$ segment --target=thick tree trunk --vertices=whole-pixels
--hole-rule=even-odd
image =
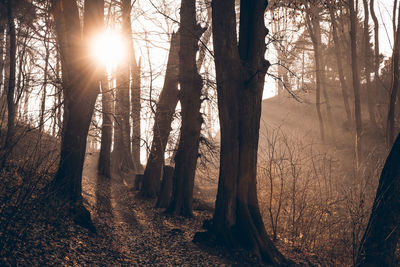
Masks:
[[[128,173],[134,170],[134,166],[130,148],[130,125],[129,121],[130,117],[129,112],[129,101],[130,103],[129,94],[129,67],[128,62],[126,60],[117,67],[116,88],[115,118],[114,129],[114,148],[112,154],[112,162],[113,170],[119,174]]]
[[[355,113],[354,111],[355,119],[356,130],[355,137],[355,145],[356,163],[359,164],[361,159],[361,153],[362,149],[361,145],[362,121],[361,116],[360,93],[360,82],[358,65],[357,52],[357,48],[356,39],[357,33],[356,29],[357,17],[354,6],[354,0],[349,0],[350,18],[350,32],[351,54],[351,60],[353,87],[354,93]]]
[[[396,248],[399,241],[400,233],[399,225],[400,217],[400,135],[398,135],[388,156],[380,177],[379,184],[368,224],[360,245],[356,266],[395,266],[394,260]]]
[[[349,102],[348,89],[345,78],[343,69],[342,54],[341,48],[337,31],[337,25],[334,8],[330,3],[329,8],[330,15],[332,26],[332,33],[335,46],[335,54],[336,58],[339,77],[340,82],[342,91],[342,94],[347,121],[350,122],[352,121],[350,106]]]
[[[221,146],[219,184],[213,220],[209,226],[209,232],[195,235],[195,239],[212,239],[231,247],[243,247],[260,257],[266,262],[275,266],[290,264],[277,250],[267,235],[261,216],[257,199],[256,176],[257,154],[262,95],[265,75],[270,63],[264,59],[265,47],[265,37],[267,30],[264,25],[264,12],[268,2],[263,0],[253,1],[241,1],[240,12],[240,25],[239,48],[237,44],[234,0],[213,0],[212,5],[214,49],[217,80],[218,102],[221,130]]]
[[[68,201],[71,205],[71,210],[74,216],[75,222],[95,232],[95,229],[90,218],[90,214],[84,207],[82,201],[82,173],[85,155],[87,135],[93,112],[96,99],[98,94],[100,77],[93,59],[89,55],[88,48],[89,41],[99,28],[103,25],[104,9],[104,0],[89,1],[85,1],[84,11],[83,38],[80,24],[78,8],[75,1],[60,0],[60,1],[53,0],[52,2],[58,40],[62,61],[64,104],[64,126],[61,147],[60,164],[53,183],[63,201]]]
[[[11,151],[13,144],[12,144],[15,131],[16,103],[15,105],[14,99],[16,76],[16,35],[14,17],[11,0],[7,0],[7,17],[8,21],[9,43],[9,50],[7,50],[9,57],[9,61],[8,82],[4,84],[8,86],[6,88],[7,96],[7,108],[8,112],[7,123],[7,129],[5,141],[1,151],[0,152],[1,160],[0,165],[0,169],[4,166],[6,158]]]
[[[112,154],[112,162],[113,170],[119,174],[128,173],[135,170],[134,164],[131,151],[130,132],[131,134],[130,125],[130,99],[129,95],[130,91],[130,57],[122,59],[117,68],[116,83],[116,93],[115,116],[116,120],[114,124],[114,148]],[[131,5],[129,0],[124,0],[122,3],[122,31],[126,37],[128,43],[131,36],[130,15]]]
[[[140,59],[138,65],[134,49],[134,45],[132,37],[131,12],[132,5],[131,4],[131,0],[122,0],[123,26],[123,30],[127,42],[129,57],[129,63],[131,79],[131,112],[132,126],[131,151],[136,172],[141,172],[142,168],[140,160],[140,136],[141,132],[140,123],[140,113],[141,109],[140,98],[141,91],[140,90],[141,83],[140,78]]]
[[[171,125],[176,106],[178,102],[178,92],[179,58],[179,32],[172,34],[169,54],[164,84],[157,106],[157,107],[153,129],[153,139],[150,152],[144,173],[143,183],[141,189],[141,196],[148,198],[155,198],[158,192],[162,173],[162,169],[164,165],[164,155],[168,139],[171,129]]]
[[[131,74],[132,78],[131,97],[131,108],[132,128],[132,132],[131,149],[136,171],[142,173],[143,169],[141,162],[140,153],[141,147],[140,149],[141,135],[141,114],[140,116],[141,110],[141,82],[140,78],[141,66],[141,60],[139,59],[138,65],[133,55],[131,62]]]
[[[398,22],[398,26],[396,32],[393,50],[392,59],[392,78],[389,103],[387,121],[387,128],[386,130],[387,144],[389,148],[393,144],[395,124],[394,126],[395,105],[399,87],[400,69],[399,71],[400,66],[399,61],[400,63],[400,5],[399,3]]]
[[[111,178],[111,157],[112,135],[112,128],[113,124],[112,121],[113,99],[112,93],[109,87],[109,83],[105,69],[101,83],[102,103],[102,117],[101,140],[101,146],[99,155],[98,168],[98,173],[103,176],[107,178]]]
[[[201,27],[196,21],[196,15],[195,0],[182,0],[180,15],[181,16],[180,39],[180,47],[185,49],[179,49],[179,67],[180,97],[182,108],[181,114],[182,118],[181,132],[179,144],[177,153],[175,157],[175,164],[173,184],[173,194],[171,202],[166,211],[168,213],[191,217],[192,215],[193,189],[198,153],[199,142],[201,127],[203,120],[200,113],[202,83],[202,79],[197,70],[196,61],[196,54],[199,48],[198,45],[199,39],[206,29]]]
[[[369,115],[370,123],[372,124],[372,128],[376,128],[375,110],[374,106],[374,102],[372,94],[371,71],[371,59],[372,57],[370,53],[370,46],[369,23],[369,8],[367,0],[363,0],[364,14],[364,29],[363,33],[364,41],[364,53],[363,57],[364,63],[364,68],[366,80],[367,98],[368,103],[367,103]]]
[[[171,200],[171,196],[173,187],[173,178],[174,168],[171,166],[164,166],[161,187],[160,192],[157,200],[156,207],[159,208],[167,208],[169,205]]]

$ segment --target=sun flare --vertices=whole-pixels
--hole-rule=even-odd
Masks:
[[[116,66],[123,58],[126,51],[125,46],[123,39],[120,34],[116,31],[112,30],[107,30],[97,35],[93,40],[92,48],[94,58],[101,64],[104,64],[107,68],[111,68]]]

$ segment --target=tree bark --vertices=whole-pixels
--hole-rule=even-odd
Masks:
[[[394,144],[387,158],[379,180],[379,184],[369,220],[368,224],[360,245],[356,266],[395,266],[394,260],[396,248],[399,240],[400,202],[400,135],[398,135]]]
[[[13,139],[15,132],[15,123],[16,109],[16,105],[14,101],[15,88],[16,76],[16,34],[13,10],[11,0],[7,0],[7,17],[8,21],[9,43],[9,50],[7,51],[9,56],[9,61],[8,82],[4,84],[7,85],[7,103],[8,116],[7,119],[7,130],[3,148],[0,153],[1,156],[0,169],[4,166],[7,156],[11,152]]]
[[[374,0],[370,0],[370,11],[372,19],[374,23],[374,86],[376,89],[381,88],[381,86],[379,82],[379,74],[380,58],[379,37],[379,23],[376,15],[375,12],[374,4]]]
[[[168,139],[171,129],[171,125],[176,106],[178,102],[178,87],[179,65],[179,33],[172,33],[170,48],[166,70],[165,78],[163,88],[157,104],[157,107],[153,129],[153,139],[150,152],[144,173],[143,183],[141,189],[141,196],[148,198],[155,198],[158,192],[162,173],[162,169],[164,165],[164,155]]]
[[[179,49],[179,73],[180,93],[182,123],[180,130],[181,134],[177,153],[175,157],[175,165],[173,182],[173,194],[171,202],[166,211],[168,213],[190,217],[192,216],[193,188],[198,155],[198,151],[201,127],[203,120],[200,111],[201,101],[202,79],[197,70],[196,61],[196,54],[199,48],[198,43],[201,36],[206,29],[201,27],[196,21],[196,15],[195,0],[182,0],[180,14],[181,21],[180,32],[180,47],[185,49]]]
[[[266,232],[261,216],[257,198],[256,175],[258,142],[262,97],[265,75],[270,64],[264,58],[266,48],[265,43],[265,36],[268,32],[264,24],[264,13],[268,2],[263,0],[251,1],[241,1],[240,9],[239,46],[237,42],[234,0],[213,0],[212,5],[214,48],[217,79],[218,105],[221,130],[221,146],[219,183],[214,215],[212,221],[208,226],[208,233],[196,233],[195,240],[214,240],[227,246],[234,247],[243,247],[264,260],[266,263],[276,266],[290,264],[275,247]]]
[[[109,87],[109,82],[107,76],[106,69],[103,72],[103,78],[101,81],[102,105],[102,117],[101,140],[101,146],[99,155],[98,168],[98,173],[106,178],[111,178],[111,158],[112,136],[112,128],[113,124],[112,121],[113,99],[112,93]]]
[[[319,43],[317,38],[317,34],[315,31],[314,27],[317,23],[312,23],[312,20],[315,20],[315,18],[311,19],[310,16],[311,16],[308,12],[306,15],[306,20],[309,33],[313,44],[314,50],[315,73],[316,79],[316,108],[319,124],[320,129],[321,139],[324,143],[325,139],[325,132],[324,121],[322,116],[321,107],[321,89],[322,91],[321,85],[322,81],[321,80],[321,74],[320,43]],[[319,22],[318,20],[318,24],[319,26]]]
[[[44,79],[42,87],[42,97],[40,113],[39,129],[39,133],[43,131],[46,102],[47,89],[48,77],[48,71],[49,63],[50,51],[48,37],[48,33],[46,33],[45,36],[44,44],[46,51],[45,58],[44,75]]]
[[[350,106],[349,102],[348,89],[345,78],[343,69],[342,54],[339,39],[337,32],[337,24],[335,15],[334,11],[334,7],[330,3],[329,8],[330,15],[332,26],[332,33],[335,46],[335,53],[337,64],[340,83],[341,84],[342,94],[347,121],[350,122],[352,121]]]
[[[64,123],[59,167],[53,182],[59,196],[65,201],[69,202],[75,222],[95,232],[95,229],[91,221],[90,214],[83,205],[82,196],[82,173],[85,155],[87,135],[99,89],[99,82],[101,77],[97,67],[90,56],[88,44],[97,30],[102,28],[104,17],[104,0],[85,1],[84,10],[83,35],[81,29],[78,8],[76,1],[58,0],[52,0],[52,6],[61,58],[62,67],[64,102]]]
[[[131,0],[122,0],[123,23],[125,26],[123,30],[127,39],[129,57],[130,73],[132,81],[131,82],[131,110],[132,128],[131,151],[135,168],[136,171],[141,172],[142,168],[140,160],[140,139],[141,134],[140,117],[141,107],[140,100],[141,90],[140,71],[141,65],[139,59],[139,64],[137,63],[136,58],[133,41],[132,34],[131,16],[130,16],[132,7]]]
[[[156,205],[157,208],[167,208],[170,204],[173,185],[173,178],[174,168],[171,166],[164,166],[163,171],[162,182],[159,196],[158,197]]]
[[[395,105],[398,92],[399,84],[400,72],[399,68],[400,56],[400,3],[399,5],[398,20],[398,24],[395,37],[392,56],[392,77],[390,95],[387,120],[386,138],[388,147],[389,147],[393,144],[394,134],[394,127]]]
[[[114,171],[120,174],[134,172],[135,168],[131,152],[130,123],[130,100],[129,96],[130,88],[130,57],[122,59],[117,66],[116,85],[116,93],[115,116],[116,120],[114,124],[114,149],[112,153],[112,163]],[[130,1],[122,1],[122,32],[129,43],[129,33],[131,32],[130,23],[130,12],[131,8]]]
[[[0,22],[0,97],[2,94],[2,90],[1,90],[4,83],[3,82],[3,78],[4,78],[3,74],[4,66],[4,55],[6,51],[5,50],[4,45],[5,47],[4,37],[6,36],[5,31],[4,23]]]
[[[356,128],[355,137],[355,147],[356,161],[359,165],[361,158],[361,153],[362,149],[361,144],[362,122],[361,116],[360,93],[360,84],[358,64],[357,53],[357,45],[356,41],[357,31],[356,32],[357,16],[354,6],[354,0],[349,0],[350,18],[350,32],[351,54],[351,60],[353,87],[354,93],[355,121]]]
[[[363,0],[364,14],[364,29],[363,33],[364,41],[364,56],[363,54],[365,76],[366,78],[367,99],[368,103],[367,103],[370,122],[374,130],[376,127],[375,111],[373,98],[372,93],[371,72],[371,66],[370,61],[372,57],[370,53],[370,46],[369,23],[369,8],[367,0]]]

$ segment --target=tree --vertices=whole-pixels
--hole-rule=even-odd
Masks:
[[[70,204],[72,214],[76,223],[95,231],[90,218],[90,214],[83,205],[82,192],[82,173],[85,155],[87,135],[99,89],[99,82],[101,78],[101,69],[97,68],[96,64],[88,51],[91,38],[102,28],[104,17],[104,0],[84,1],[83,30],[81,26],[78,8],[76,1],[58,0],[52,0],[52,7],[61,59],[64,101],[64,116],[63,133],[61,143],[60,163],[53,184],[60,198]]]
[[[8,81],[5,85],[5,89],[7,94],[7,108],[8,112],[7,125],[7,130],[3,148],[0,152],[1,158],[0,169],[4,166],[7,155],[11,152],[13,139],[15,132],[16,105],[14,101],[16,74],[16,36],[14,16],[14,12],[11,0],[7,0],[7,19],[8,23],[9,43],[9,49],[5,51],[7,52],[9,57],[9,62]]]
[[[360,92],[360,82],[358,65],[357,52],[357,42],[356,44],[357,28],[356,26],[357,22],[357,16],[354,5],[354,0],[349,0],[350,20],[350,32],[351,54],[352,80],[354,93],[354,101],[355,113],[354,111],[355,119],[356,130],[355,137],[356,141],[355,142],[355,148],[356,160],[357,164],[360,163],[361,151],[362,151],[361,146],[361,142],[362,124],[361,115]]]
[[[386,139],[388,146],[392,145],[394,137],[394,123],[395,105],[398,92],[400,75],[400,69],[399,71],[400,66],[399,61],[400,63],[400,3],[399,5],[398,10],[398,15],[397,17],[398,21],[397,30],[396,27],[392,57],[392,77],[389,103],[387,120]]]
[[[338,74],[342,91],[342,95],[347,118],[347,121],[350,122],[352,120],[350,107],[349,102],[348,90],[343,69],[342,54],[341,48],[337,31],[338,31],[338,29],[335,14],[334,6],[335,6],[333,2],[329,4],[329,11],[331,20],[332,28],[332,34],[335,46],[335,54],[337,65],[338,70]]]
[[[376,194],[368,224],[359,247],[359,251],[357,259],[356,266],[394,266],[395,251],[400,237],[399,225],[400,217],[400,133],[397,137],[387,158],[380,177],[379,184]]]
[[[322,61],[321,40],[321,31],[319,18],[320,14],[320,7],[317,5],[312,5],[305,10],[307,10],[306,17],[307,28],[309,32],[312,42],[314,50],[315,73],[316,81],[316,106],[317,114],[319,122],[321,136],[321,140],[325,142],[325,132],[323,119],[321,111],[321,91],[325,91],[327,89],[323,88],[325,84],[324,74]],[[328,112],[330,113],[330,108],[328,108]],[[329,107],[328,101],[326,106]]]
[[[201,127],[203,120],[200,111],[201,101],[202,79],[198,72],[196,64],[196,54],[199,48],[198,43],[202,34],[206,29],[201,27],[196,21],[196,15],[195,0],[182,0],[181,4],[180,17],[181,22],[180,29],[180,48],[186,48],[179,50],[179,72],[180,94],[179,96],[182,107],[181,115],[182,117],[182,123],[180,131],[180,138],[177,152],[175,158],[175,167],[174,171],[172,200],[166,212],[178,215],[188,216],[192,216],[193,189],[197,160]]]
[[[165,151],[168,139],[171,129],[171,125],[176,106],[178,102],[178,86],[179,64],[179,31],[172,34],[168,59],[163,88],[158,101],[153,129],[153,139],[150,152],[144,173],[143,182],[141,189],[141,196],[148,198],[155,198],[158,193],[162,171],[164,164]]]
[[[116,91],[115,116],[116,120],[114,124],[114,148],[112,154],[112,163],[114,171],[115,171],[121,174],[123,172],[128,173],[135,170],[134,164],[131,151],[130,122],[130,100],[129,96],[130,88],[130,57],[121,60],[117,67],[116,76]],[[130,44],[129,40],[131,38],[131,28],[130,17],[131,5],[130,0],[124,0],[121,2],[122,22],[122,32],[125,38],[126,43]],[[128,52],[130,49],[128,46]]]
[[[266,232],[258,206],[256,179],[257,154],[262,97],[265,75],[270,65],[263,57],[266,50],[265,37],[268,32],[264,24],[264,14],[268,1],[260,0],[240,2],[239,44],[237,40],[234,0],[213,0],[212,5],[212,22],[218,98],[218,104],[221,134],[220,168],[218,190],[213,219],[208,226],[208,233],[196,233],[195,240],[213,240],[231,247],[243,247],[260,257],[266,262],[273,265],[288,265],[289,263],[275,247]]]
[[[103,77],[101,81],[102,105],[102,117],[101,140],[101,146],[99,156],[98,166],[98,170],[99,174],[107,178],[111,178],[111,158],[112,136],[112,128],[113,124],[112,120],[113,100],[112,91],[110,90],[106,70],[103,70]]]
[[[370,43],[369,22],[369,8],[367,0],[363,0],[364,14],[364,19],[363,40],[364,38],[363,56],[364,70],[366,79],[368,110],[370,121],[373,128],[376,128],[375,110],[372,95],[371,70],[371,58],[372,60],[371,53]]]

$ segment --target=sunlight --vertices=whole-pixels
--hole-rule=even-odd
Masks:
[[[117,31],[108,29],[106,31],[98,35],[93,39],[92,48],[93,56],[100,64],[104,64],[107,68],[107,69],[115,67],[123,58],[126,51],[123,39]]]

